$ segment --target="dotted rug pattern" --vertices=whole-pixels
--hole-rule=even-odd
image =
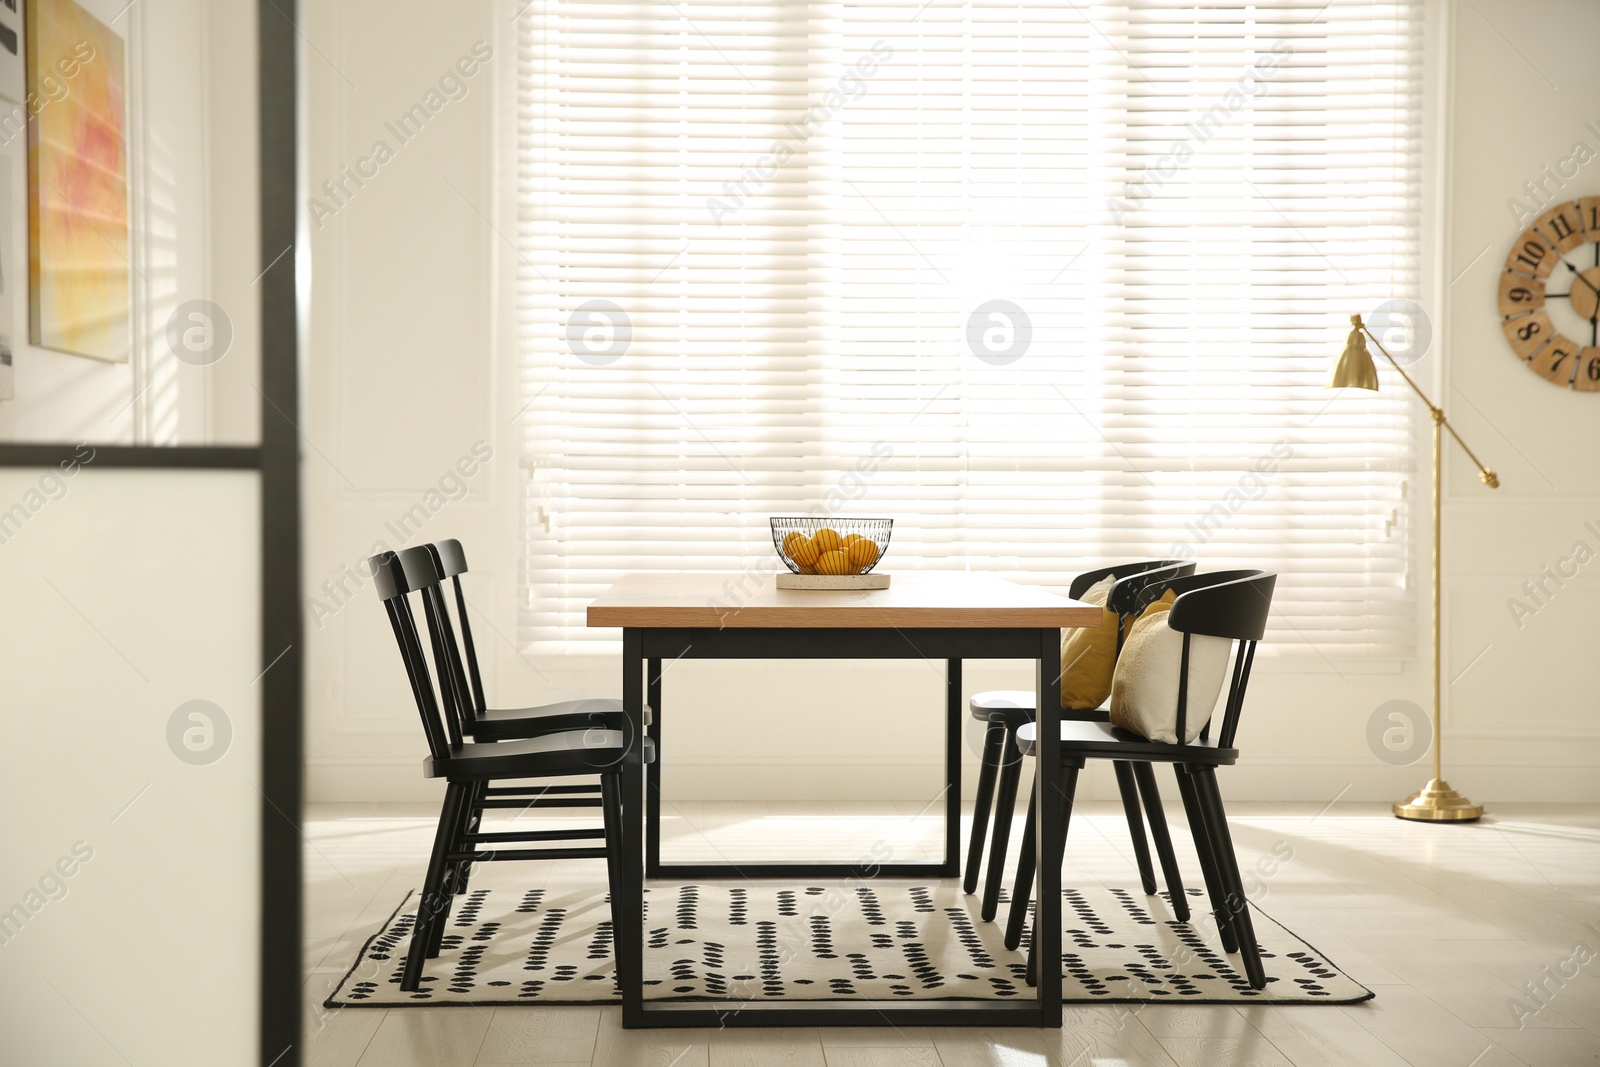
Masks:
[[[1033,996],[1024,979],[1026,938],[1017,952],[1003,947],[1003,921],[984,923],[977,915],[978,898],[963,895],[958,887],[877,881],[867,884],[789,886],[741,882],[651,886],[646,892],[646,998],[756,1002],[762,1000],[1010,999]],[[399,979],[414,922],[416,895],[411,893],[366,944],[325,1005],[390,1007],[437,1004],[602,1003],[616,1001],[610,914],[604,893],[542,889],[474,889],[456,898],[439,957],[428,961],[420,991],[401,992]],[[1257,909],[1251,909],[1269,983],[1254,991],[1237,968],[1238,957],[1224,954],[1200,890],[1192,890],[1190,922],[1175,920],[1165,894],[1152,898],[1120,889],[1064,889],[1063,1000],[1074,1003],[1148,1001],[1354,1004],[1373,995],[1304,941]]]

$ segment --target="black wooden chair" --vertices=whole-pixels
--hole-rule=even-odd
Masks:
[[[439,581],[450,581],[455,609],[452,614],[449,597],[440,592],[436,605],[443,631],[443,649],[449,661],[449,676],[455,697],[462,708],[462,730],[467,737],[480,742],[530,738],[554,731],[602,726],[620,728],[626,719],[620,700],[608,698],[586,698],[520,708],[488,708],[466,602],[460,576],[468,571],[464,551],[458,539],[446,539],[424,546],[438,571]],[[652,713],[648,706],[644,711],[645,724],[650,726]]]
[[[989,835],[989,868],[981,904],[980,917],[991,922],[997,913],[1022,762],[1014,745],[1020,728],[1035,721],[1034,692],[997,690],[975,694],[970,701],[970,715],[986,725],[963,886],[967,895],[976,891],[985,835]],[[1077,575],[1068,590],[1075,600],[1104,578],[1118,576],[1105,605],[1117,616],[1116,644],[1119,652],[1128,626],[1142,609],[1163,594],[1168,580],[1194,573],[1194,561],[1153,560],[1102,567]],[[1176,866],[1156,784],[1149,769],[1119,762],[1114,766],[1145,894],[1158,892],[1139,804],[1141,791],[1170,887],[1175,893]],[[1090,710],[1062,709],[1062,718],[1077,721],[1108,721],[1109,712],[1105,706]],[[990,828],[991,799],[994,815]]]
[[[472,861],[606,859],[617,953],[631,951],[636,935],[627,917],[638,915],[637,903],[622,898],[622,794],[620,777],[625,760],[650,758],[648,738],[640,738],[636,746],[625,730],[595,727],[548,733],[538,737],[492,742],[473,742],[464,738],[458,706],[449,692],[447,659],[441,646],[442,628],[435,627],[436,604],[426,591],[438,588],[437,569],[424,546],[398,553],[385,553],[369,561],[378,595],[384,601],[430,749],[422,767],[426,777],[446,779],[446,790],[400,985],[407,992],[418,989],[426,959],[438,956],[451,908],[451,870],[465,871]],[[482,832],[472,819],[472,799],[490,783],[509,780],[556,779],[599,774],[603,825],[595,829]],[[435,663],[442,675],[437,693],[407,594],[421,591],[430,625]],[[556,843],[556,847],[506,850],[503,845]],[[601,839],[602,847],[569,846],[559,843]]]
[[[461,577],[468,569],[463,547],[455,538],[424,545],[435,572],[419,590],[428,609],[427,616],[441,675],[441,691],[453,706],[465,738],[478,742],[526,739],[566,730],[626,729],[626,717],[619,699],[587,698],[519,708],[488,708]],[[469,799],[469,827],[478,827],[485,809],[575,808],[600,806],[598,782],[548,784],[492,787],[482,782]],[[452,867],[446,882],[456,894],[465,890],[470,874],[470,864]],[[651,725],[652,713],[648,706],[643,711],[645,726]],[[453,598],[442,585],[448,579]]]
[[[1156,743],[1105,722],[1061,722],[1061,840],[1047,843],[1050,862],[1060,865],[1064,858],[1068,823],[1079,772],[1088,759],[1112,759],[1148,767],[1155,762],[1173,764],[1213,912],[1226,953],[1239,952],[1247,978],[1254,989],[1264,988],[1266,980],[1214,770],[1238,761],[1235,739],[1256,646],[1264,632],[1276,580],[1275,574],[1259,570],[1236,570],[1189,576],[1171,581],[1167,587],[1179,593],[1168,617],[1168,625],[1184,634],[1176,712],[1176,736],[1183,739],[1190,713],[1210,715],[1213,709],[1188,708],[1187,682],[1191,635],[1221,637],[1237,643],[1220,724],[1212,737],[1212,718],[1193,743]],[[1034,877],[1034,813],[1030,811],[1027,833],[1019,858],[1005,942],[1013,950],[1020,942]],[[1038,729],[1031,723],[1019,731],[1017,746],[1024,755],[1034,754]],[[1030,946],[1027,976],[1031,985],[1036,977],[1036,962]]]

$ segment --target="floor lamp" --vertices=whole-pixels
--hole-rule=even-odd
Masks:
[[[1477,820],[1484,811],[1443,781],[1441,770],[1442,727],[1441,720],[1441,634],[1440,630],[1441,574],[1441,505],[1442,431],[1447,430],[1478,468],[1481,481],[1491,489],[1500,486],[1496,473],[1482,464],[1449,423],[1442,410],[1429,399],[1357,315],[1351,315],[1352,328],[1344,350],[1334,366],[1326,387],[1330,389],[1349,387],[1377,391],[1379,387],[1378,373],[1367,345],[1368,337],[1428,408],[1433,423],[1432,512],[1433,525],[1432,590],[1432,779],[1419,791],[1401,803],[1393,804],[1393,814],[1402,819],[1438,822]]]

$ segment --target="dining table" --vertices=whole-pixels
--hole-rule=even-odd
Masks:
[[[678,1000],[646,997],[644,906],[647,879],[742,877],[770,879],[958,878],[961,858],[962,667],[964,660],[1032,660],[1039,723],[1036,784],[1036,855],[1052,855],[1044,845],[1064,832],[1059,763],[1059,680],[1061,629],[1100,625],[1102,608],[979,571],[894,573],[888,589],[778,589],[770,576],[705,572],[626,574],[587,607],[587,626],[622,630],[622,700],[633,744],[623,769],[624,802],[622,900],[613,902],[617,972],[625,1028],[763,1026],[1061,1026],[1061,969],[1042,966],[1032,1000]],[[812,660],[920,659],[945,664],[944,855],[942,861],[871,864],[797,861],[672,863],[661,858],[661,771],[670,751],[665,745],[661,664],[687,659]],[[1060,959],[1062,930],[1060,869],[1045,862],[1037,868],[1035,936],[1040,960]],[[642,758],[648,736],[654,749],[654,765]],[[837,744],[848,747],[850,733],[841,731]]]

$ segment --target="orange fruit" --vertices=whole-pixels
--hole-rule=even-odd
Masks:
[[[817,569],[819,573],[827,575],[844,575],[854,573],[844,552],[840,550],[834,550],[822,554],[817,564]]]
[[[820,551],[825,553],[839,549],[843,542],[838,532],[826,526],[816,531],[811,540]]]
[[[791,535],[799,538],[791,543],[789,539],[785,539],[785,546],[790,559],[803,567],[813,566],[817,563],[820,552],[820,548],[815,542],[801,534]]]
[[[804,534],[798,531],[793,531],[784,537],[782,544],[782,548],[783,554],[794,559],[794,546],[797,542],[807,540]]]
[[[862,571],[876,562],[880,554],[877,545],[873,541],[866,539],[859,539],[848,544],[845,550],[847,560],[855,572]]]

